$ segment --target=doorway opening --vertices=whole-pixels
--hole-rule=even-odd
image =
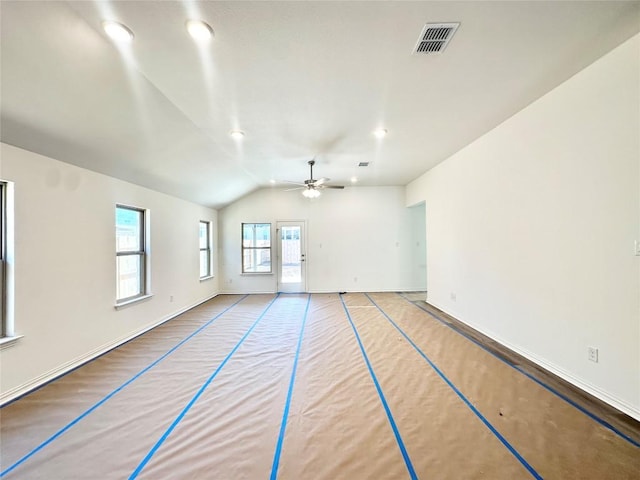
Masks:
[[[305,221],[288,221],[286,222],[277,222],[278,274],[278,291],[286,293],[295,293],[306,292],[306,267],[305,230]]]

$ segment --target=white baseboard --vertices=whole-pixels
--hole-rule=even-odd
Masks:
[[[224,290],[226,291],[222,291],[218,294],[223,295],[245,295],[249,294],[253,295],[264,294],[275,294],[276,292],[272,290],[270,291],[249,291],[251,292],[243,291],[230,291]]]
[[[172,313],[158,321],[146,326],[135,332],[129,334],[114,341],[107,343],[30,380],[27,382],[0,394],[0,407],[55,379],[88,362],[121,345],[174,318],[187,311],[217,296],[217,293],[186,307],[182,308],[177,311]]]
[[[310,289],[308,293],[316,293],[320,294],[337,293],[343,292],[348,293],[398,293],[396,292],[406,293],[423,292],[423,289],[415,290],[417,289],[404,289],[400,288],[388,289],[362,289],[349,289],[341,290],[331,289],[327,290],[323,289]]]
[[[429,300],[430,304],[461,322],[476,330],[509,349],[519,354],[548,371],[613,407],[639,421],[640,421],[640,409],[617,397],[597,387],[554,364],[521,347],[512,344],[492,332],[483,329],[469,322],[461,320],[452,313],[450,313],[444,308]]]
[[[507,347],[565,380],[615,408],[640,421],[640,410],[627,402],[614,396],[594,385],[547,361],[524,349],[519,349],[513,346],[507,345]]]
[[[337,289],[310,289],[306,292],[300,292],[303,293],[316,293],[320,294],[344,292],[349,293],[360,293],[393,292],[391,293],[400,292],[407,293],[420,292],[424,292],[424,289],[407,288],[403,289],[402,288],[384,289],[365,289],[359,288],[357,289],[347,289],[343,290]],[[278,292],[273,290],[269,291],[246,291],[224,290],[218,293],[222,294],[235,295],[242,294],[274,294]]]

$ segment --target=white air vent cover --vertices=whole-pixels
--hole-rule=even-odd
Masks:
[[[434,24],[426,24],[423,28],[413,53],[424,54],[429,54],[440,53],[445,49],[453,35],[459,26],[459,23],[436,23]]]

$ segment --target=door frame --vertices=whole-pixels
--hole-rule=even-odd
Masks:
[[[307,242],[306,233],[306,220],[288,220],[286,221],[276,221],[276,239],[277,243],[276,247],[277,251],[276,260],[276,291],[286,293],[305,293],[308,291],[307,284],[307,263],[306,246]],[[282,264],[281,260],[282,256],[282,247],[281,226],[301,226],[301,232],[300,240],[301,244],[301,283],[292,285],[298,285],[301,287],[288,288],[289,284],[281,284]]]

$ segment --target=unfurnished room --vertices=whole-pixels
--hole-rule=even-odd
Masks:
[[[398,479],[640,479],[640,1],[396,1],[0,0],[0,479],[166,479],[377,480]]]

